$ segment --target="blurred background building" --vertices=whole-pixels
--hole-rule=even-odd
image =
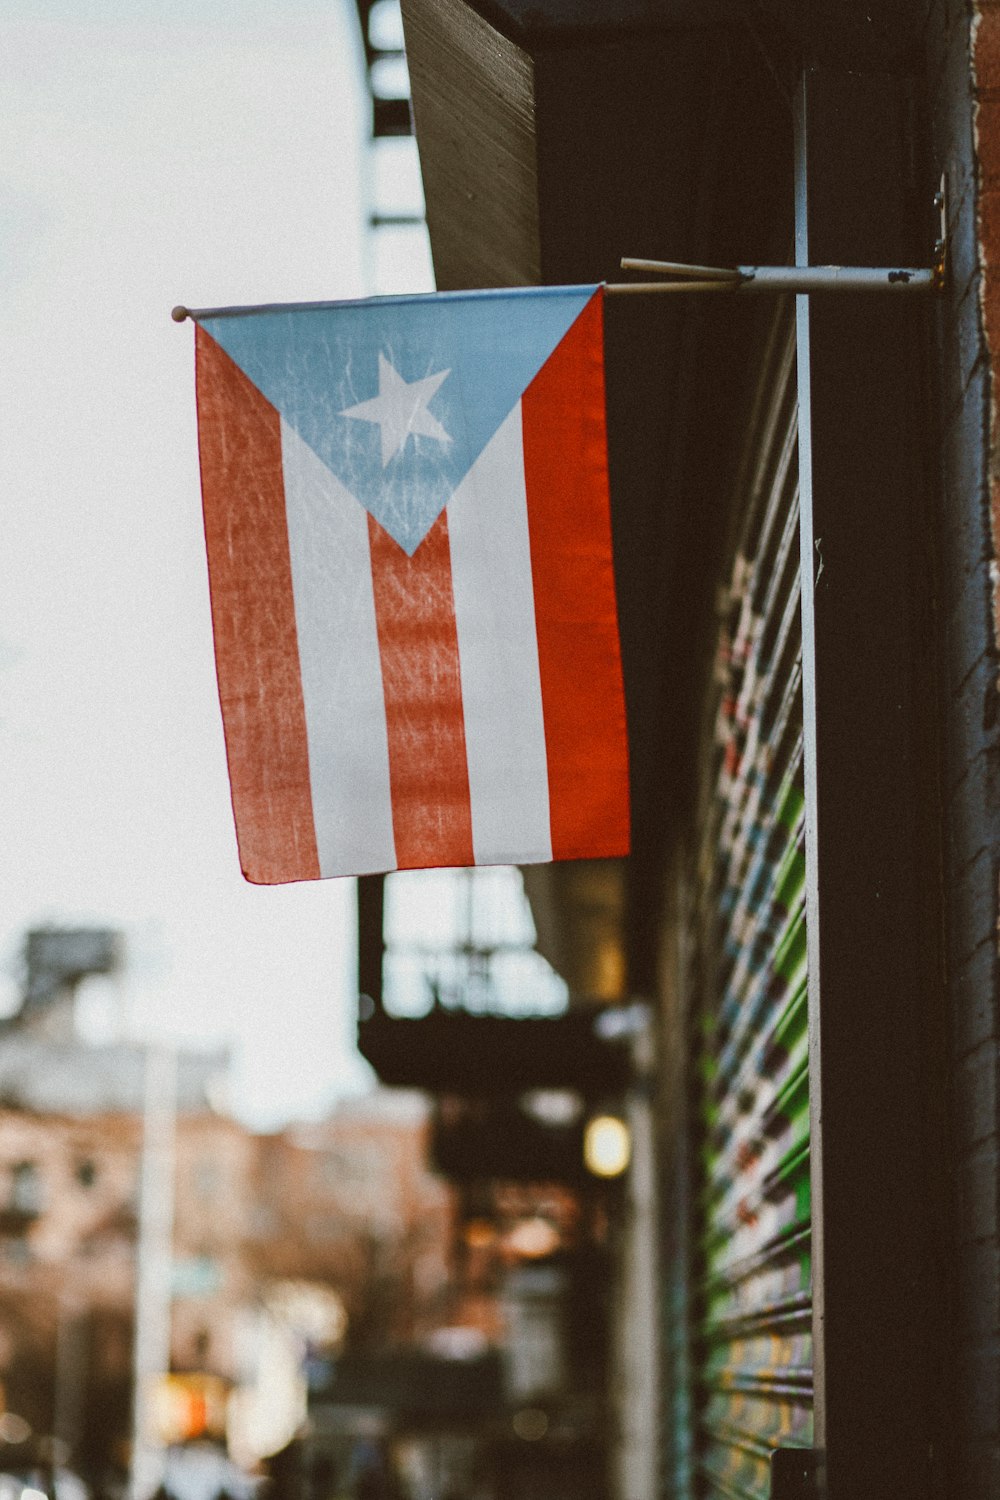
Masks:
[[[0,1436],[8,1464],[28,1469],[46,1453],[96,1484],[120,1486],[130,1462],[141,1320],[164,1321],[165,1349],[140,1394],[159,1479],[169,1483],[168,1447],[209,1438],[249,1470],[293,1438],[306,1419],[309,1393],[328,1379],[333,1355],[379,1353],[426,1338],[452,1315],[453,1196],[426,1168],[428,1114],[418,1097],[374,1094],[344,1104],[328,1119],[270,1134],[256,1134],[224,1112],[227,1055],[179,1052],[166,1074],[168,1133],[151,1137],[148,1080],[162,1054],[133,1042],[96,1045],[80,1039],[74,1017],[74,990],[87,973],[111,972],[123,961],[120,937],[111,931],[46,929],[26,939],[24,1001],[0,1033],[0,1377],[4,1406]],[[157,1150],[166,1221],[144,1225],[143,1174]],[[140,1274],[143,1255],[161,1258],[160,1280]],[[227,1474],[207,1471],[212,1495]]]

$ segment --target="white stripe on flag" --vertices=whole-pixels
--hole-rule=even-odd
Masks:
[[[519,402],[454,492],[447,509],[469,776],[474,852],[477,865],[551,861],[548,778],[536,632],[522,441],[521,408]]]
[[[314,822],[321,875],[360,874],[395,868],[386,722],[374,604],[367,513],[287,423],[280,423],[285,495],[302,684],[306,718]]]

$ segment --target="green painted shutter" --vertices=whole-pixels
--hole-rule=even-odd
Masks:
[[[810,1446],[812,1438],[811,1275],[809,1113],[796,404],[793,329],[783,313],[767,353],[735,506],[739,527],[724,595],[703,762],[694,866],[689,884],[688,992],[690,1105],[689,1276],[686,1313],[689,1354],[689,1438],[685,1465],[692,1495],[754,1500],[770,1495],[769,1457],[776,1446]]]

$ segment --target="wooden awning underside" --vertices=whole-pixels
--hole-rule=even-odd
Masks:
[[[619,259],[629,254],[719,264],[784,258],[791,241],[791,113],[754,36],[727,4],[640,0],[500,0],[402,0],[407,51],[434,266],[439,289],[620,280]],[[618,593],[628,703],[634,815],[633,854],[623,867],[552,866],[527,875],[542,948],[576,993],[609,1001],[649,987],[655,962],[655,908],[672,815],[688,795],[698,709],[695,685],[702,674],[712,609],[711,580],[725,519],[727,478],[741,398],[741,358],[757,334],[759,310],[626,297],[607,304],[608,411]]]

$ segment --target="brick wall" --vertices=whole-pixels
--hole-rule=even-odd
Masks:
[[[994,1500],[1000,1493],[1000,1253],[997,1212],[998,1120],[997,974],[998,859],[1000,855],[1000,700],[998,696],[996,539],[1000,517],[1000,433],[996,405],[1000,367],[1000,3],[996,0],[928,0],[926,11],[930,153],[934,174],[947,171],[952,260],[949,293],[936,313],[938,397],[942,462],[938,568],[939,640],[943,705],[942,786],[945,834],[943,850],[949,1047],[951,1224],[943,1250],[952,1271],[949,1494],[964,1500]]]

